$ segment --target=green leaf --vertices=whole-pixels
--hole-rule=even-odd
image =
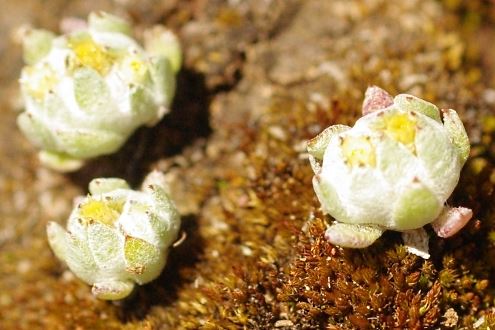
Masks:
[[[413,182],[411,187],[407,188],[399,197],[394,206],[393,216],[393,222],[398,230],[407,230],[419,228],[433,221],[440,213],[442,209],[442,205],[432,191],[418,181],[419,182]]]
[[[323,159],[324,153],[332,137],[350,129],[350,127],[343,125],[334,125],[327,128],[315,137],[308,141],[307,149],[309,154],[315,157],[316,159],[321,160]]]
[[[154,86],[154,91],[156,102],[165,106],[165,107],[169,107],[173,98],[175,92],[176,86],[176,82],[174,73],[170,63],[166,58],[161,56],[151,58],[150,71],[151,76]]]
[[[102,11],[90,13],[88,20],[88,24],[90,29],[98,32],[107,32],[122,33],[131,36],[132,31],[131,27],[128,22],[121,18]]]
[[[121,145],[125,142],[125,138],[121,135],[109,131],[82,129],[67,129],[57,130],[54,133],[60,150],[62,150],[69,155],[76,158],[89,158],[101,155],[112,153],[120,148]]]
[[[451,109],[443,110],[443,117],[444,125],[450,137],[452,142],[456,147],[459,153],[462,165],[466,162],[470,152],[470,144],[469,139],[466,132],[463,124],[457,113]]]
[[[162,254],[158,248],[144,240],[127,236],[124,249],[127,263],[127,272],[133,275],[133,279],[140,284],[148,282],[152,280],[158,276],[165,265],[166,257],[165,253]]]
[[[326,181],[323,181],[321,177],[316,174],[313,178],[313,186],[316,194],[322,206],[323,211],[329,214],[337,220],[340,221],[347,222],[349,219],[349,215],[347,211],[339,197],[335,189],[331,183]]]
[[[52,47],[52,42],[55,36],[52,32],[45,30],[37,29],[27,31],[22,40],[23,44],[23,58],[26,64],[31,65],[35,64],[49,53]]]
[[[51,132],[41,120],[38,116],[32,113],[28,112],[23,112],[18,116],[17,121],[18,126],[28,139],[34,144],[39,147],[47,149],[52,149],[56,146]]]
[[[129,185],[125,180],[118,178],[97,178],[92,180],[89,184],[89,192],[94,195],[97,194],[103,194],[118,189],[130,189]]]
[[[407,94],[399,94],[394,98],[394,102],[401,110],[410,111],[415,111],[423,114],[437,121],[437,122],[441,122],[440,115],[438,108],[433,104],[417,97]]]
[[[330,226],[325,233],[325,237],[333,244],[344,247],[353,248],[364,248],[369,246],[381,236],[384,230],[376,226],[366,225],[359,225],[340,223],[335,223]]]
[[[98,299],[111,300],[118,300],[122,299],[126,297],[133,291],[135,284],[130,281],[125,281],[108,280],[104,281],[99,281],[93,285],[92,290],[93,295]]]
[[[115,274],[123,269],[125,264],[124,257],[122,253],[122,248],[124,237],[113,227],[99,223],[93,223],[88,225],[87,234],[87,239],[89,247],[94,257],[94,259],[102,271],[101,272],[108,277],[114,276]]]
[[[106,83],[97,71],[86,67],[77,69],[74,73],[74,91],[77,104],[86,112],[92,114],[99,115],[106,114],[104,113],[113,109],[110,105],[112,101],[110,92]]]

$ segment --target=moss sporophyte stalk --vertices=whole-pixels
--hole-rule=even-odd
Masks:
[[[311,164],[314,171],[313,186],[324,211],[336,220],[326,231],[326,238],[332,243],[343,247],[362,248],[369,246],[387,229],[403,232],[404,242],[409,251],[422,257],[429,258],[427,233],[422,227],[430,223],[439,237],[449,237],[458,232],[472,217],[472,210],[462,207],[451,207],[445,204],[458,182],[461,170],[469,155],[470,144],[462,122],[455,111],[450,109],[440,111],[435,105],[411,95],[401,94],[393,98],[385,91],[377,87],[370,87],[366,92],[363,108],[363,115],[352,128],[344,125],[335,125],[328,128],[308,143]]]
[[[165,192],[163,175],[159,172],[152,172],[146,178],[141,191],[132,191],[124,180],[116,178],[100,178],[92,180],[89,185],[89,196],[81,197],[69,217],[66,230],[53,221],[48,224],[47,231],[49,243],[56,256],[67,264],[71,271],[82,280],[91,285],[93,294],[98,298],[112,300],[124,298],[130,294],[136,284],[144,284],[158,277],[165,265],[169,248],[177,238],[180,225],[180,217],[173,203]]]
[[[26,109],[18,118],[18,125],[27,138],[40,149],[40,159],[46,165],[59,171],[69,171],[78,169],[86,159],[116,152],[139,126],[156,124],[168,111],[175,91],[175,76],[181,65],[181,53],[178,41],[174,35],[162,26],[156,26],[144,32],[144,49],[132,38],[130,25],[120,18],[102,12],[90,14],[86,27],[58,37],[46,30],[29,30],[23,35],[24,58],[26,65],[22,71],[20,80],[21,90]]]

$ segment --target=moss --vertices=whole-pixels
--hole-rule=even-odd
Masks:
[[[165,17],[177,28],[186,49],[185,69],[179,77],[178,94],[171,114],[155,129],[139,130],[119,154],[95,161],[76,175],[65,177],[38,169],[32,150],[14,129],[14,112],[1,111],[0,134],[3,140],[0,184],[2,245],[0,279],[0,316],[3,328],[182,329],[322,329],[332,329],[472,327],[476,322],[483,328],[493,327],[495,318],[493,282],[495,253],[493,238],[495,219],[493,204],[495,163],[494,135],[489,119],[491,106],[483,96],[490,81],[485,75],[476,74],[482,53],[472,52],[464,25],[464,7],[473,2],[488,9],[484,1],[453,2],[448,12],[435,1],[422,1],[410,8],[408,2],[392,5],[380,0],[345,2],[274,2],[283,8],[265,7],[266,1],[245,2],[232,12],[223,1],[178,2],[175,8],[148,6],[146,1],[126,5],[132,19],[147,25],[149,17]],[[379,84],[394,94],[407,91],[437,104],[458,110],[474,140],[473,150],[450,202],[472,208],[476,216],[460,234],[445,240],[430,236],[432,259],[425,261],[407,253],[397,233],[387,232],[370,248],[362,250],[340,249],[328,243],[323,237],[327,222],[311,187],[312,172],[305,154],[305,142],[330,125],[338,123],[352,125],[359,114],[362,95],[368,84]],[[151,167],[164,170],[183,220],[186,240],[171,252],[167,266],[159,279],[137,289],[134,297],[115,305],[94,299],[86,285],[73,278],[49,251],[44,234],[46,220],[64,220],[70,210],[72,197],[82,193],[90,179],[97,176],[120,176],[136,185]],[[468,9],[479,17],[475,22],[475,31],[494,23],[482,10]],[[206,55],[213,50],[221,53],[221,62]],[[14,229],[13,238],[2,240]]]

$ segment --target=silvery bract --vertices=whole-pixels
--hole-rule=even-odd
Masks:
[[[49,243],[56,256],[65,262],[73,273],[82,280],[91,285],[93,294],[100,299],[121,299],[130,294],[136,283],[140,285],[151,281],[159,275],[164,267],[169,249],[176,239],[180,226],[180,217],[173,203],[169,198],[163,187],[163,176],[158,172],[152,172],[145,181],[142,191],[132,191],[124,180],[115,178],[100,178],[92,180],[89,186],[90,195],[79,199],[68,220],[67,231],[55,222],[48,223],[47,230]]]
[[[115,152],[140,125],[155,125],[167,113],[175,90],[175,76],[181,64],[180,46],[175,36],[163,27],[155,27],[144,33],[145,45],[144,49],[132,38],[130,25],[121,19],[105,13],[91,13],[85,28],[57,37],[50,32],[42,30],[31,30],[26,32],[23,39],[25,66],[22,71],[20,81],[25,110],[18,118],[18,125],[31,142],[41,148],[40,159],[46,165],[61,171],[77,170],[85,159]]]
[[[454,110],[439,110],[435,105],[410,95],[402,94],[393,98],[379,87],[369,87],[363,106],[363,115],[352,128],[344,125],[331,126],[309,142],[308,147],[311,163],[315,173],[313,185],[324,212],[334,217],[336,221],[327,229],[326,236],[330,242],[345,247],[362,248],[370,245],[387,229],[404,232],[403,237],[410,252],[428,258],[428,239],[422,227],[430,222],[439,236],[448,237],[460,230],[472,216],[472,210],[465,208],[452,208],[444,205],[458,183],[461,170],[469,154],[470,146],[463,124]]]

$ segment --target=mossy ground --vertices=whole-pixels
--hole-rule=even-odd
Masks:
[[[494,292],[495,220],[494,210],[495,160],[495,104],[493,47],[494,5],[484,1],[414,1],[392,2],[384,0],[352,1],[222,1],[218,0],[164,1],[49,1],[30,1],[2,4],[2,71],[0,193],[0,329],[267,329],[468,328],[487,329],[495,326]],[[21,65],[19,49],[10,44],[7,34],[22,22],[54,29],[63,15],[85,15],[93,9],[105,9],[131,18],[140,28],[156,23],[166,23],[179,34],[185,50],[185,65],[179,77],[178,92],[172,112],[155,128],[140,129],[118,154],[94,160],[78,173],[64,176],[39,167],[34,150],[15,128],[15,80]],[[312,174],[305,152],[305,141],[333,123],[352,124],[359,115],[364,89],[371,84],[379,85],[393,94],[405,91],[461,113],[473,144],[472,153],[451,203],[473,208],[476,216],[459,235],[446,240],[431,236],[431,260],[426,261],[405,252],[398,233],[388,232],[368,250],[346,250],[332,246],[322,237],[328,220],[321,212],[311,185]],[[152,167],[165,171],[175,200],[183,217],[184,243],[172,251],[165,271],[157,280],[138,289],[133,297],[118,303],[99,301],[91,296],[88,286],[75,279],[48,249],[44,228],[49,219],[64,223],[74,196],[85,193],[88,182],[96,176],[121,176],[136,186]]]

